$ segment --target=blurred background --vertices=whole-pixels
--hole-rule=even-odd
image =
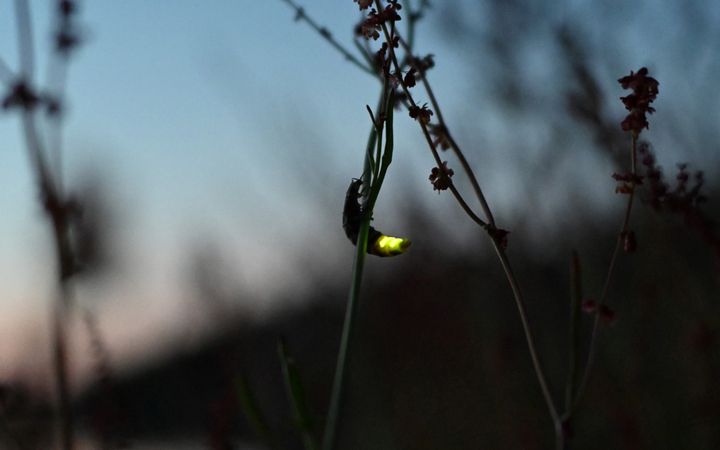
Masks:
[[[87,226],[95,238],[93,265],[75,283],[77,306],[71,328],[72,386],[87,448],[261,448],[237,406],[236,381],[245,376],[284,448],[300,448],[290,415],[275,348],[278,336],[284,336],[303,376],[319,431],[328,400],[354,252],[341,229],[341,209],[349,180],[360,175],[369,122],[365,106],[375,104],[380,84],[347,62],[281,0],[253,2],[178,0],[170,4],[130,0],[80,2],[81,47],[69,66],[63,161],[67,189],[85,202]],[[416,53],[436,55],[429,77],[449,125],[477,174],[500,226],[511,231],[509,252],[527,299],[530,318],[554,393],[560,399],[566,369],[570,254],[574,248],[580,255],[587,298],[598,297],[626,203],[610,175],[627,170],[629,138],[618,125],[625,115],[617,79],[646,65],[661,87],[645,138],[650,142],[671,191],[676,187],[677,163],[687,163],[692,187],[697,169],[704,171],[706,201],[700,208],[656,207],[645,190],[632,216],[639,252],[621,258],[608,300],[618,319],[603,332],[598,363],[573,429],[578,448],[720,448],[720,391],[719,312],[717,209],[720,104],[715,82],[720,71],[720,4],[701,1],[625,1],[448,0],[431,2],[417,28]],[[534,375],[511,294],[487,237],[476,229],[447,193],[435,193],[427,179],[433,162],[415,123],[403,113],[397,115],[394,161],[374,215],[376,228],[412,238],[413,248],[400,258],[368,260],[341,448],[380,449],[551,448],[552,430]],[[4,112],[0,120],[0,398],[8,424],[34,448],[49,448],[50,433],[25,433],[48,421],[52,390],[48,317],[55,288],[53,250],[16,114]],[[359,9],[353,1],[314,0],[303,3],[306,12],[350,50]],[[49,55],[52,11],[47,2],[31,1],[39,82]],[[0,5],[0,58],[17,70],[17,29],[11,1]],[[471,192],[448,153],[461,192]]]

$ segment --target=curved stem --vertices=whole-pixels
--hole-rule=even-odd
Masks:
[[[375,74],[371,67],[365,65],[335,39],[329,31],[325,28],[316,23],[313,19],[306,14],[303,8],[298,5],[292,0],[282,0],[295,10],[296,14],[296,20],[303,20],[311,27],[334,48],[339,52],[350,62],[363,71],[374,76]]]
[[[70,277],[72,273],[74,261],[68,235],[67,211],[65,210],[63,193],[59,191],[49,170],[39,141],[32,111],[23,111],[22,122],[28,152],[38,180],[38,187],[53,233],[57,266],[58,296],[55,301],[52,313],[52,343],[53,365],[55,372],[56,390],[62,449],[71,450],[74,446],[73,422],[70,399],[69,377],[67,364],[68,358],[66,325],[72,305],[72,294],[70,288]]]
[[[545,402],[554,425],[556,440],[561,449],[563,444],[562,424],[549,388],[535,345],[535,341],[530,328],[521,291],[506,254],[498,241],[491,236],[491,240],[495,249],[511,288],[521,321],[533,365]],[[469,174],[470,178],[475,180],[476,193],[490,224],[484,222],[472,212],[453,185],[450,186],[451,191],[460,204],[473,220],[488,231],[495,228],[493,216],[469,165],[455,143],[456,152],[465,171]],[[443,166],[431,137],[427,126],[422,121],[418,120],[429,147],[439,167]],[[401,78],[400,84],[404,91],[411,106],[417,106],[409,90]],[[396,71],[400,72],[400,67],[392,45],[388,45],[391,58]],[[392,40],[386,26],[382,23],[382,28],[385,36],[386,42],[390,43]],[[423,75],[424,82],[427,90],[428,83]],[[430,99],[437,105],[433,94]],[[376,0],[376,7],[380,7],[378,0]],[[438,118],[443,123],[440,112]]]
[[[631,169],[632,173],[631,188],[625,210],[620,233],[618,235],[608,268],[607,274],[604,282],[600,297],[597,304],[597,308],[595,312],[589,346],[588,354],[579,386],[570,410],[566,411],[566,416],[569,418],[579,405],[580,401],[586,390],[592,367],[595,361],[600,331],[600,322],[601,318],[600,313],[601,307],[605,304],[609,290],[610,285],[615,271],[616,262],[623,244],[623,240],[629,231],[630,218],[635,196],[637,168],[636,165],[636,149],[638,136],[633,132],[631,146]]]
[[[447,137],[455,154],[459,160],[464,172],[466,173],[485,215],[486,219],[490,225],[495,226],[495,220],[485,196],[473,171],[459,146],[453,138],[445,121],[439,103],[436,98],[433,90],[427,78],[427,74],[422,72],[416,67],[412,58],[409,58],[410,63],[418,72],[422,74],[421,80],[430,100],[439,123]],[[412,48],[401,38],[400,42],[408,55]]]
[[[477,216],[471,209],[460,193],[451,182],[450,189],[453,195],[466,213],[477,223],[484,228],[488,229],[488,224]],[[422,120],[417,120],[433,157],[438,167],[442,167],[442,161],[434,144],[427,125]],[[401,86],[411,107],[418,107],[414,99],[408,88],[400,76],[398,79]],[[400,72],[400,66],[392,45],[388,45],[391,59],[395,68],[398,73]],[[382,27],[387,42],[393,42],[385,24]],[[487,205],[480,190],[481,204]],[[489,214],[490,211],[488,206],[486,216],[492,219],[492,214]],[[472,173],[472,171],[466,161],[465,169]]]
[[[545,402],[556,429],[560,426],[560,419],[541,364],[535,344],[535,341],[531,330],[529,324],[522,294],[518,283],[504,249],[493,239],[493,245],[504,271],[511,288],[523,329],[533,365]]]

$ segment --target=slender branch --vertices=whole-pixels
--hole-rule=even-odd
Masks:
[[[535,346],[535,342],[528,321],[522,294],[516,277],[513,272],[505,251],[496,240],[492,239],[493,245],[500,261],[508,281],[510,285],[523,328],[534,369],[546,404],[556,429],[560,426],[560,419],[551,393]]]
[[[366,66],[341,44],[335,39],[327,28],[321,26],[305,13],[304,9],[292,0],[282,0],[295,10],[296,14],[296,20],[301,20],[306,22],[310,26],[333,47],[344,56],[346,60],[347,60],[362,70],[372,75],[376,75],[371,66]]]
[[[20,62],[20,76],[26,80],[30,85],[32,80],[34,71],[34,48],[32,26],[28,0],[15,0],[15,8],[18,31],[18,39],[17,39]]]
[[[544,399],[555,428],[556,441],[562,445],[562,435],[561,422],[535,346],[535,341],[529,324],[521,291],[506,254],[499,242],[491,236],[491,240],[495,249],[511,288],[526,339],[532,362]],[[389,50],[390,57],[398,74],[397,78],[412,107],[417,107],[416,102],[402,78],[398,61],[392,44],[392,37],[385,24],[381,24]],[[443,166],[431,137],[427,125],[421,120],[417,120],[439,168]],[[494,228],[494,223],[489,225],[475,216],[477,220],[473,219],[489,232]],[[467,205],[465,201],[460,202],[461,197],[455,188],[450,190],[464,209]],[[486,213],[489,220],[493,217],[486,202],[481,201],[483,209],[487,208]],[[381,8],[379,0],[375,0],[376,8]],[[484,199],[478,184],[479,198]],[[471,174],[471,168],[467,165],[463,167]]]
[[[427,125],[423,121],[418,120],[420,127],[437,166],[442,168],[442,161],[434,144]],[[398,81],[406,96],[406,98],[411,107],[417,107],[417,103],[401,77],[397,77]],[[471,210],[462,196],[451,182],[451,191],[454,197],[466,212],[470,213]],[[399,63],[393,46],[389,44],[390,58],[397,73],[401,72]],[[488,224],[477,216],[476,214],[472,213],[471,217],[474,221],[487,230]],[[387,42],[390,43],[392,40],[385,24],[381,24]]]
[[[372,53],[366,39],[361,45],[359,39],[354,39],[353,43],[365,61],[365,64],[361,61],[334,38],[332,34],[324,27],[315,22],[305,11],[303,7],[297,4],[292,0],[282,0],[295,10],[296,14],[296,20],[303,20],[320,35],[331,44],[331,46],[352,63],[366,73],[382,81],[382,75],[374,69],[375,64],[372,58]],[[423,17],[424,10],[428,8],[428,3],[425,1],[421,1],[417,9],[414,11],[408,1],[407,7],[409,11],[407,21],[407,47],[412,48],[414,40],[417,22]],[[412,53],[408,52],[404,58],[401,67],[406,67],[409,63]]]
[[[421,1],[417,9],[413,9],[412,1],[406,0],[405,5],[408,11],[406,15],[406,21],[407,25],[406,32],[407,40],[406,51],[402,62],[401,67],[406,67],[410,62],[412,58],[412,52],[407,49],[412,49],[414,46],[417,24],[424,14],[424,10],[428,7],[428,3],[425,1]]]
[[[374,63],[371,56],[371,52],[367,45],[367,41],[363,39],[362,42],[366,44],[363,46],[359,39],[356,38],[352,40],[354,44],[359,53],[363,56],[363,58],[367,64],[368,67],[374,67]],[[377,77],[377,73],[373,72],[373,75]]]
[[[570,417],[577,408],[586,390],[590,375],[596,356],[600,331],[601,307],[605,304],[614,273],[617,260],[623,245],[623,241],[629,230],[629,226],[636,188],[636,151],[638,135],[633,132],[631,138],[631,167],[632,175],[630,183],[631,187],[622,222],[621,230],[617,237],[615,246],[610,261],[607,273],[600,296],[597,303],[589,345],[588,355],[586,360],[578,389],[571,409],[566,412],[567,417]]]
[[[484,229],[488,230],[488,224],[479,217],[475,213],[466,202],[453,183],[449,185],[450,192],[451,191],[459,205],[472,220]]]
[[[62,128],[64,104],[64,97],[67,78],[67,57],[61,55],[56,52],[51,57],[48,67],[47,80],[46,85],[51,91],[58,109],[52,116],[46,131],[47,143],[49,154],[52,159],[52,166],[55,176],[56,183],[59,190],[63,191],[63,182],[62,178],[63,172],[62,141],[63,142]]]
[[[56,385],[60,431],[60,445],[63,450],[72,450],[74,446],[74,429],[71,405],[68,364],[67,324],[72,305],[73,295],[71,290],[70,279],[74,270],[74,261],[70,241],[67,203],[58,182],[59,173],[54,173],[48,165],[39,132],[36,126],[34,105],[22,105],[21,120],[29,158],[37,180],[40,197],[53,233],[55,248],[58,289],[57,296],[52,307],[52,351]],[[27,0],[16,0],[15,5],[18,33],[18,45],[20,60],[20,81],[25,83],[31,90],[34,71],[34,50],[31,17]]]
[[[298,20],[304,20],[339,52],[361,69],[382,81],[382,75],[371,69],[372,65],[369,48],[363,49],[357,41],[354,43],[368,63],[368,67],[358,61],[355,57],[332,37],[325,28],[321,27],[305,13],[304,9],[291,0],[282,0],[296,11]],[[412,62],[412,43],[414,39],[415,24],[421,16],[423,11],[428,5],[422,1],[418,9],[410,12],[408,19],[408,40],[400,40],[406,51],[404,62],[399,64],[394,52],[392,44],[390,50],[396,70],[401,73],[401,68]],[[452,137],[448,136],[451,140],[453,149],[470,180],[488,222],[494,227],[495,223],[491,210],[475,176],[461,150]],[[451,192],[460,205],[470,218],[481,226],[487,229],[488,224],[477,216],[471,209],[457,189],[451,184]],[[421,124],[422,129],[437,165],[441,166],[442,162],[432,142],[432,138],[425,125]],[[429,86],[423,76],[423,81],[428,92],[435,109],[441,114],[439,107]],[[411,106],[417,106],[406,86],[401,82],[402,87]],[[387,30],[383,29],[387,39],[388,35]],[[447,128],[442,119],[441,124]]]
[[[439,123],[447,137],[455,154],[459,160],[462,167],[469,179],[487,220],[490,225],[495,226],[495,220],[485,196],[473,171],[459,146],[450,133],[449,128],[444,119],[441,108],[432,88],[427,78],[427,74],[422,71],[416,66],[414,58],[410,56],[408,60],[415,70],[421,74],[421,80],[430,100]],[[407,54],[411,55],[411,46],[401,38],[400,42]]]
[[[22,122],[28,151],[38,179],[39,189],[49,221],[52,227],[57,264],[58,296],[52,309],[52,351],[55,374],[62,447],[65,450],[71,450],[74,446],[73,420],[70,402],[70,392],[67,362],[68,358],[66,323],[68,319],[73,297],[70,288],[70,278],[72,274],[74,261],[69,241],[67,217],[63,196],[58,190],[48,169],[34,123],[33,112],[25,110],[22,115]]]

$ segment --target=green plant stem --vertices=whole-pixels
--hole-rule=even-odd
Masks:
[[[381,122],[385,124],[385,128],[384,126],[386,142],[381,157],[378,156],[380,160],[379,170],[376,177],[373,181],[371,190],[367,200],[367,205],[366,209],[371,219],[373,210],[388,169],[392,161],[394,143],[393,126],[393,94],[386,83],[384,86],[381,107],[385,119]],[[383,136],[378,135],[378,143]],[[377,166],[378,162],[376,158],[375,165]],[[384,129],[381,126],[380,131]]]
[[[344,403],[344,398],[350,347],[352,341],[359,304],[359,300],[364,264],[367,249],[370,215],[370,211],[362,219],[357,241],[352,273],[352,279],[348,299],[335,372],[326,422],[323,435],[322,450],[332,450],[336,448],[340,414]],[[364,161],[363,184],[369,183],[371,175],[371,156],[378,137],[376,124],[372,124],[366,148]]]
[[[337,445],[337,434],[339,422],[339,417],[344,401],[344,390],[346,382],[350,347],[356,322],[366,249],[368,240],[369,222],[369,217],[365,217],[362,221],[358,238],[353,268],[352,279],[341,339],[330,404],[323,439],[322,450],[334,450]]]
[[[284,382],[291,406],[294,421],[301,435],[303,446],[305,450],[318,450],[318,446],[313,431],[313,423],[308,408],[304,389],[294,360],[289,356],[286,343],[283,338],[278,341],[278,350]]]
[[[366,147],[364,165],[363,184],[370,187],[363,199],[365,205],[365,213],[361,222],[359,235],[357,240],[352,279],[342,334],[330,405],[323,440],[323,450],[333,450],[337,444],[337,432],[339,425],[339,420],[344,398],[344,389],[346,382],[346,374],[349,361],[349,353],[356,321],[364,263],[368,245],[369,225],[375,203],[377,199],[393,155],[393,94],[387,81],[383,83],[383,88],[379,101],[378,114],[370,114],[373,122]],[[384,149],[380,161],[372,158],[374,146],[379,145],[383,132],[383,123],[386,137]],[[373,165],[376,171],[379,163],[379,169],[374,179],[370,180]],[[375,117],[383,118],[377,121]]]

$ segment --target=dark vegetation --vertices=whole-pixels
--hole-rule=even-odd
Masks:
[[[450,257],[426,238],[436,230],[416,226],[408,233],[419,238],[402,269],[371,274],[378,283],[368,288],[358,327],[359,335],[351,366],[347,421],[342,434],[342,449],[399,448],[426,449],[474,447],[548,449],[552,436],[532,374],[520,328],[508,294],[503,291],[503,275],[490,258],[477,259],[471,246]],[[612,306],[618,311],[616,320],[604,335],[597,368],[573,431],[579,449],[683,448],[712,449],[720,443],[720,390],[714,381],[720,374],[720,358],[717,351],[718,289],[714,258],[700,240],[679,223],[669,223],[646,211],[637,229],[643,231],[644,244],[620,272]],[[137,439],[144,436],[211,436],[217,432],[218,412],[232,424],[225,430],[230,436],[252,438],[235,396],[236,373],[245,373],[272,426],[288,448],[300,448],[282,387],[279,361],[275,358],[277,336],[285,336],[300,369],[318,429],[322,424],[322,410],[327,401],[343,312],[339,300],[346,294],[340,288],[308,300],[306,308],[288,312],[268,324],[237,323],[201,349],[158,362],[156,366],[116,382],[116,391],[124,406],[124,433]],[[517,248],[525,256],[519,269],[531,294],[528,303],[529,315],[539,332],[539,349],[546,359],[549,379],[562,381],[567,349],[563,331],[569,326],[566,299],[570,289],[568,254],[536,254],[537,249]],[[582,259],[607,261],[608,232],[582,251]],[[601,283],[603,266],[585,266],[590,285]],[[87,411],[103,399],[102,392],[87,397]],[[585,242],[584,233],[576,233],[571,239]],[[555,381],[553,391],[559,395],[563,386]],[[592,315],[586,314],[581,322],[588,326]]]

